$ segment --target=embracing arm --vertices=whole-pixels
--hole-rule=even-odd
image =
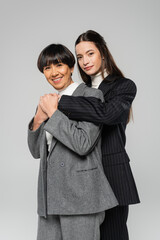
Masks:
[[[62,143],[67,147],[80,155],[87,155],[93,148],[97,142],[99,138],[101,130],[101,126],[88,122],[78,122],[70,120],[63,113],[58,110],[57,109],[47,122],[44,127],[45,130],[51,134],[55,138]],[[96,90],[94,95],[96,96],[94,97],[99,97],[103,98],[101,91]]]
[[[104,103],[99,99],[92,97],[82,97],[66,96],[62,96],[59,103],[58,107],[60,111],[67,115],[70,119],[82,121],[87,121],[100,124],[104,124],[111,125],[119,123],[128,119],[129,110],[130,110],[133,99],[134,100],[136,93],[136,86],[132,80],[126,79],[119,79],[109,94],[104,95],[105,101]]]

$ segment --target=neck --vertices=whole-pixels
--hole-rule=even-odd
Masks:
[[[106,70],[106,68],[103,73],[104,77],[103,79],[102,74],[102,72],[100,72],[93,76],[91,76],[92,87],[94,88],[98,88],[100,84],[103,80],[105,78],[109,75],[108,74]]]
[[[68,86],[62,89],[60,89],[59,88],[58,93],[60,93],[64,91],[68,88],[69,88],[70,85],[74,83],[73,80],[72,80]]]

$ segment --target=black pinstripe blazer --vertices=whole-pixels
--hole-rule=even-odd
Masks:
[[[127,205],[132,204],[139,203],[139,198],[137,190],[129,162],[130,161],[125,149],[125,144],[126,140],[125,131],[127,123],[129,112],[132,102],[135,97],[137,89],[135,83],[131,80],[125,78],[108,75],[102,82],[98,88],[103,92],[105,101],[103,104],[100,100],[93,97],[84,97],[62,96],[59,105],[59,110],[63,111],[67,116],[71,119],[82,121],[88,121],[96,123],[103,123],[102,140],[102,158],[103,163],[104,171],[118,200],[120,205]]]

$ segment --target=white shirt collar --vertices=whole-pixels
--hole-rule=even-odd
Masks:
[[[72,95],[75,90],[79,85],[81,83],[74,82],[72,83],[66,88],[60,91],[58,91],[58,93],[60,96],[65,95]]]

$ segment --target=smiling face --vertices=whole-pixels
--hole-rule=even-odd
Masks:
[[[76,45],[76,54],[79,65],[84,72],[88,75],[90,76],[94,76],[95,75],[101,71],[102,59],[102,57],[98,49],[93,42],[86,41],[82,41]]]
[[[73,68],[68,68],[70,67],[66,64],[59,62],[61,63],[53,64],[48,65],[50,66],[46,66],[43,68],[43,72],[48,82],[57,90],[62,90],[69,86],[72,82],[73,83],[71,76],[72,71],[73,73]]]

